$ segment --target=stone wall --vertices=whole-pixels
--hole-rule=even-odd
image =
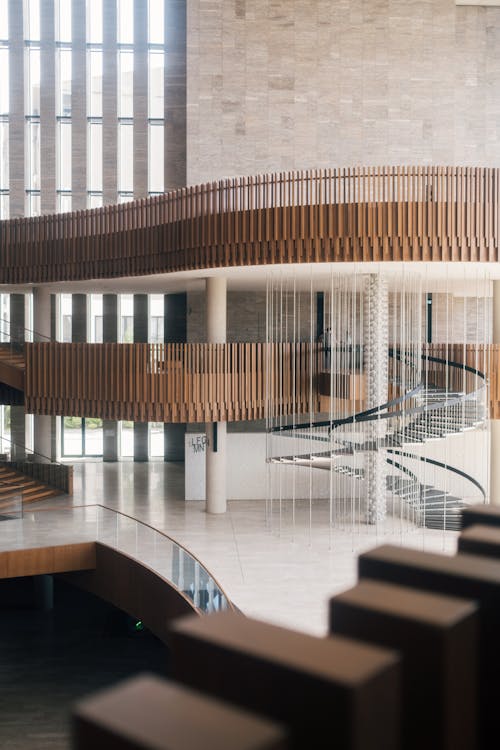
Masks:
[[[500,7],[457,7],[454,0],[239,0],[190,0],[188,7],[187,180],[189,185],[229,176],[318,167],[366,165],[428,164],[500,166]]]

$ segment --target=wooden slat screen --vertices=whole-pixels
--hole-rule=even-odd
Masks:
[[[275,415],[301,413],[319,409],[315,372],[317,345],[284,343],[172,344],[100,344],[26,343],[25,408],[28,413],[94,417],[117,420],[173,422],[203,422],[248,420],[265,418],[268,388],[272,394],[270,401],[274,405]]]
[[[500,419],[500,344],[494,344],[489,346],[488,369],[489,392],[490,404],[490,418],[495,419]]]
[[[69,213],[0,221],[0,283],[24,283],[133,276],[173,271],[268,264],[331,261],[499,261],[499,168],[449,167],[414,167],[345,168],[262,175],[221,180],[123,204]]]

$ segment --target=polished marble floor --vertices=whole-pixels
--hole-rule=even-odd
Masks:
[[[182,464],[157,462],[143,463],[124,462],[118,463],[84,462],[75,464],[74,494],[72,498],[60,497],[37,504],[37,509],[58,508],[62,513],[51,516],[55,525],[54,538],[64,542],[70,534],[81,534],[81,523],[76,520],[71,531],[64,509],[99,504],[129,515],[162,531],[190,550],[207,567],[229,597],[246,615],[318,635],[326,634],[328,601],[331,596],[352,586],[356,580],[357,557],[361,552],[382,544],[399,544],[452,555],[456,549],[456,533],[418,529],[399,520],[388,521],[383,527],[357,526],[331,529],[327,509],[319,505],[296,505],[293,524],[289,507],[273,504],[272,511],[267,501],[229,501],[226,515],[208,515],[202,502],[184,500],[184,469]],[[27,508],[23,521],[8,521],[0,525],[0,547],[5,549],[12,545],[29,544],[33,520],[39,511]],[[69,512],[76,519],[82,516]]]

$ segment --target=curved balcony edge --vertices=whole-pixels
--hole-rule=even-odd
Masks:
[[[366,167],[327,169],[240,177],[180,189],[161,195],[95,209],[27,218],[14,218],[0,222],[0,283],[10,284],[70,281],[139,276],[180,271],[290,263],[426,261],[498,262],[500,232],[500,172],[499,168],[437,167]]]

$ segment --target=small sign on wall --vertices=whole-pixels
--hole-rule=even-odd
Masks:
[[[206,452],[208,441],[205,433],[185,433],[185,500],[200,500],[205,501],[206,497],[206,484],[205,480],[206,462]]]

